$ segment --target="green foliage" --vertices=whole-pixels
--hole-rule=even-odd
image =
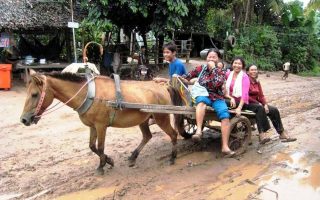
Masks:
[[[228,10],[216,9],[209,9],[206,16],[206,24],[208,33],[213,37],[217,38],[221,38],[224,39],[227,31],[231,32],[231,25],[232,19],[230,15],[227,15]]]
[[[304,76],[316,76],[320,77],[320,66],[316,66],[318,67],[314,67],[312,70],[306,71],[299,73],[299,75]]]
[[[275,31],[271,27],[267,26],[250,26],[242,29],[241,34],[237,38],[237,45],[233,50],[228,52],[228,56],[227,59],[230,60],[235,56],[240,56],[244,58],[248,64],[253,63],[257,64],[260,69],[265,70],[275,70],[277,66],[281,64],[281,54],[279,42]]]
[[[193,8],[192,12],[197,11],[198,8],[204,4],[204,0],[160,0],[115,0],[111,1],[105,0],[92,0],[89,4],[87,0],[82,0],[84,7],[89,11],[88,20],[91,21],[95,21],[108,19],[119,28],[124,28],[128,32],[135,30],[143,34],[144,34],[151,30],[158,34],[164,33],[168,30],[178,28],[182,26],[182,19],[188,15],[190,11],[189,8]]]
[[[303,71],[311,70],[317,65],[320,54],[320,45],[319,41],[314,33],[310,32],[308,28],[304,27],[299,27],[295,28],[290,28],[285,29],[279,34],[279,38],[281,42],[281,49],[283,53],[283,61],[291,61],[291,69],[296,73]]]

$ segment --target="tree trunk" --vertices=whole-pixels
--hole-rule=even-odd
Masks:
[[[161,34],[159,36],[159,46],[157,50],[158,51],[158,55],[159,61],[157,62],[162,63],[163,63],[163,50],[162,52],[164,41],[164,36],[165,35]]]
[[[234,26],[234,28],[237,33],[237,30],[239,30],[242,17],[242,14],[243,8],[241,3],[236,3],[233,5],[233,9],[234,23],[235,21]]]
[[[146,60],[150,60],[148,58],[149,51],[147,42],[146,33],[143,33],[142,36],[145,48],[145,54]]]
[[[244,4],[245,8],[246,7],[245,11],[245,15],[244,24],[245,26],[248,22],[249,25],[251,22],[252,11],[253,12],[252,6],[254,6],[253,2],[252,4],[253,0],[247,0]]]

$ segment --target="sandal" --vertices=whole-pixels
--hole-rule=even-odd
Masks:
[[[284,132],[279,135],[279,140],[280,138],[281,142],[293,142],[297,140],[297,138],[290,137],[285,130]]]
[[[236,154],[234,151],[230,150],[231,151],[223,152],[222,153],[223,157],[226,158],[231,158],[235,156]]]
[[[293,142],[297,140],[297,138],[287,137],[289,138],[280,138],[281,142],[287,143],[285,142]]]
[[[192,135],[192,140],[195,142],[200,142],[202,137],[202,133],[194,133],[196,134]]]

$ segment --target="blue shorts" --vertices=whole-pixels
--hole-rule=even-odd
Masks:
[[[221,120],[225,119],[229,119],[230,118],[230,114],[229,114],[227,105],[226,104],[225,100],[219,99],[213,101],[206,96],[198,96],[196,99],[196,104],[200,103],[201,102],[205,103],[208,106],[212,107],[215,111],[216,112],[219,119]]]

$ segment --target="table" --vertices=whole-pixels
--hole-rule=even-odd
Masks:
[[[16,69],[24,69],[25,71],[25,80],[27,84],[29,80],[30,79],[28,69],[36,69],[34,70],[41,69],[63,69],[71,63],[53,63],[47,64],[31,65],[25,65],[20,62],[16,64]]]

